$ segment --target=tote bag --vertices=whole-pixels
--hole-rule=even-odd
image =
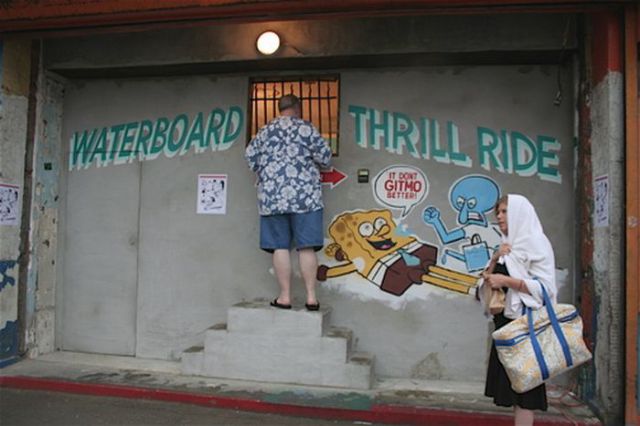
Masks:
[[[511,382],[512,388],[516,393],[522,393],[534,388],[549,379],[589,361],[592,357],[584,342],[582,335],[583,325],[576,308],[569,304],[552,304],[542,284],[544,307],[537,310],[526,308],[526,314],[492,333],[499,358]]]

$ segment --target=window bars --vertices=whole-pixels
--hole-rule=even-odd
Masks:
[[[270,78],[266,79],[252,79],[250,87],[250,138],[254,137],[260,128],[278,115],[277,104],[280,97],[286,94],[295,94],[301,101],[302,118],[312,122],[324,138],[330,145],[334,155],[338,154],[339,104],[339,78],[335,76],[323,76],[321,77],[285,78],[281,79]]]

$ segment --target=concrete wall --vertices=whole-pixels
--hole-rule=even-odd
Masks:
[[[277,288],[268,256],[258,250],[257,215],[253,177],[243,162],[248,80],[251,75],[240,67],[231,75],[103,80],[72,79],[65,86],[62,133],[65,169],[61,174],[60,251],[57,346],[64,349],[135,355],[152,358],[174,358],[185,348],[200,341],[205,327],[225,320],[226,310],[233,303],[258,297],[272,298]],[[506,192],[522,192],[532,200],[555,247],[562,300],[573,297],[573,120],[570,96],[558,108],[552,104],[557,88],[556,66],[472,66],[411,67],[412,62],[404,60],[382,69],[334,69],[341,79],[340,154],[333,164],[350,177],[326,193],[326,226],[343,211],[389,208],[398,222],[402,211],[384,204],[374,195],[373,178],[390,165],[417,167],[429,182],[428,194],[402,218],[408,234],[439,249],[463,250],[469,238],[446,245],[422,217],[427,205],[438,208],[448,229],[461,228],[447,194],[455,183],[468,176],[482,175]],[[424,53],[435,61],[444,58],[438,51],[492,55],[491,51],[521,51],[537,55],[560,48],[567,19],[561,16],[500,16],[489,17],[425,17],[322,22],[229,25],[45,41],[44,66],[68,76],[88,74],[95,68],[123,67],[129,69],[177,64],[219,63],[227,61],[258,59],[253,47],[254,36],[267,27],[281,29],[285,35],[284,57],[353,55],[353,66],[358,67],[358,55],[380,53]],[[376,354],[378,375],[453,380],[483,380],[489,339],[489,325],[473,298],[425,285],[411,287],[402,297],[390,295],[356,274],[328,280],[320,289],[321,302],[333,306],[333,323],[353,328],[362,349]],[[242,112],[241,132],[230,131],[228,141],[198,152],[193,147],[183,154],[163,151],[154,159],[133,162],[125,151],[98,153],[86,168],[79,165],[83,154],[72,151],[75,134],[79,145],[84,131],[118,128],[133,135],[144,119],[156,124],[163,117],[171,121],[183,114],[191,125],[201,112],[204,120],[213,108]],[[199,173],[228,174],[228,210],[225,216],[196,215],[196,181]],[[516,171],[497,150],[493,158],[483,146],[498,141],[503,133],[512,141],[546,151],[539,166]],[[496,244],[496,236],[490,227],[476,227],[490,245]],[[357,183],[356,170],[366,168],[372,179],[368,184]],[[465,271],[464,264],[449,257],[444,266]],[[437,122],[439,135],[420,133],[425,125],[435,128]],[[428,151],[420,148],[435,138],[440,142]],[[337,263],[321,253],[321,261],[329,266]],[[303,294],[298,276],[295,288],[298,299]],[[569,77],[563,72],[564,87],[572,87]]]
[[[6,39],[0,43],[0,137],[0,188],[2,199],[0,209],[0,366],[15,357],[19,350],[18,325],[18,291],[20,283],[18,277],[18,264],[20,252],[21,212],[24,190],[24,169],[25,163],[28,99],[31,56],[31,41]]]
[[[63,166],[64,148],[61,141],[62,101],[64,94],[64,85],[63,81],[40,70],[38,82],[33,170],[33,195],[30,221],[31,238],[29,250],[31,258],[28,269],[27,296],[25,303],[26,338],[25,349],[29,356],[34,357],[42,353],[48,353],[55,349],[55,328],[56,318],[55,313],[58,270],[58,251],[60,199],[60,171]]]
[[[201,332],[212,324],[225,321],[226,309],[233,303],[258,297],[271,298],[277,288],[268,255],[259,252],[254,180],[243,161],[244,130],[223,150],[188,151],[169,158],[165,152],[153,160],[79,168],[66,171],[67,186],[62,347],[66,349],[127,354],[153,358],[175,358],[182,350],[201,339]],[[403,220],[413,236],[440,249],[461,249],[468,239],[445,246],[421,215],[427,205],[438,207],[448,228],[460,227],[448,197],[451,186],[462,177],[480,174],[494,181],[504,192],[525,193],[536,204],[556,248],[563,298],[571,298],[572,252],[572,131],[570,103],[554,108],[555,74],[543,67],[442,67],[404,70],[341,71],[340,155],[333,165],[350,177],[333,189],[326,189],[326,224],[345,210],[389,208],[377,202],[372,187],[375,175],[392,164],[414,166],[423,172],[430,184],[427,196]],[[413,287],[401,297],[386,294],[356,274],[326,281],[321,287],[321,301],[334,307],[333,322],[353,328],[361,348],[376,354],[378,375],[457,380],[483,380],[489,326],[473,298],[424,285]],[[72,147],[75,133],[164,116],[171,119],[183,113],[192,119],[217,107],[225,111],[246,102],[248,76],[69,82],[65,98],[63,140]],[[553,136],[559,141],[558,159],[561,182],[549,182],[542,173],[521,177],[514,171],[498,171],[478,155],[478,128],[520,132],[535,141],[539,135]],[[353,113],[360,108],[376,110],[380,121],[385,114],[400,113],[418,124],[425,117],[440,126],[440,146],[445,150],[447,121],[456,124],[459,135],[458,153],[468,155],[463,166],[442,157],[414,158],[405,145],[402,153],[383,148],[395,139],[393,122],[379,136],[386,132],[379,148],[371,146],[364,117]],[[196,215],[196,179],[203,172],[229,175],[228,211],[226,216]],[[359,185],[355,177],[358,169],[369,168],[372,182]],[[488,227],[483,238],[491,245],[497,244],[497,234]],[[464,271],[464,264],[449,258],[445,266]],[[321,254],[321,262],[331,265],[337,263]],[[301,297],[302,286],[296,281],[296,296]],[[400,221],[401,211],[392,209],[395,218]]]
[[[254,188],[240,152],[244,144],[244,121],[241,133],[231,141],[232,149],[209,150],[199,154],[192,150],[186,154],[168,158],[162,153],[156,160],[70,171],[67,177],[64,321],[63,347],[70,349],[103,352],[170,358],[185,345],[193,344],[193,334],[204,330],[206,323],[223,320],[226,308],[236,301],[252,295],[233,290],[266,279],[265,273],[242,277],[236,275],[253,252],[230,252],[229,244],[237,239],[245,243],[255,233],[256,217]],[[63,140],[69,141],[74,132],[114,124],[166,117],[172,120],[181,113],[193,118],[204,112],[205,118],[215,107],[225,110],[246,103],[247,87],[245,78],[199,78],[192,79],[82,82],[69,85],[65,99],[65,128]],[[197,177],[198,173],[230,173],[229,211],[227,216],[216,217],[195,215]],[[87,329],[81,318],[96,317],[99,329]],[[90,276],[95,284],[89,297],[81,291],[88,286],[86,276]],[[175,344],[167,346],[166,333],[169,329]]]
[[[624,59],[622,55],[623,35],[618,14],[606,13],[585,17],[584,47],[589,52],[584,58],[579,102],[581,115],[578,172],[578,192],[580,224],[580,263],[579,272],[581,307],[587,340],[594,353],[594,362],[582,370],[580,394],[596,411],[604,424],[618,425],[624,423],[624,318],[624,235],[625,187],[624,166],[625,162],[624,131]]]
[[[623,75],[617,72],[610,72],[592,91],[591,117],[593,128],[591,145],[594,188],[594,199],[593,278],[595,285],[595,301],[597,330],[595,358],[596,362],[596,391],[603,410],[609,418],[617,419],[618,413],[623,413],[623,385],[621,379],[624,368],[623,360],[624,322],[624,290],[624,187],[624,139],[622,94],[624,85]],[[605,182],[608,190],[604,199],[603,189]],[[606,205],[604,213],[597,207]]]

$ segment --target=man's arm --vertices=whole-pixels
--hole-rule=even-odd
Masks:
[[[313,160],[321,167],[325,167],[329,166],[331,158],[331,149],[327,141],[323,138],[315,127],[316,126],[312,126],[311,143],[313,150]]]
[[[257,148],[257,134],[256,137],[250,141],[246,148],[245,153],[245,159],[248,163],[249,167],[253,172],[257,172],[258,168],[259,151]]]

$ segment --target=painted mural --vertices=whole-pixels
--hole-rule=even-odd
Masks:
[[[415,159],[459,167],[462,172],[450,182],[442,182],[442,176],[437,176],[438,186],[431,186],[426,167],[399,164],[387,167],[380,171],[372,182],[373,198],[383,210],[367,206],[337,214],[330,223],[325,251],[321,254],[318,278],[325,281],[325,286],[340,291],[344,288],[352,289],[349,293],[363,300],[378,300],[400,310],[408,300],[417,299],[427,300],[431,294],[458,296],[473,294],[477,278],[500,243],[500,237],[492,211],[502,192],[496,180],[491,176],[463,171],[480,167],[493,175],[504,174],[535,178],[549,184],[562,184],[559,153],[561,146],[556,137],[543,134],[532,136],[520,131],[477,126],[470,134],[463,135],[455,121],[412,116],[403,112],[382,110],[360,105],[348,105],[348,111],[354,123],[353,139],[359,148],[375,150],[393,156],[407,156]],[[435,193],[441,197],[444,191],[448,204],[438,205],[428,199]],[[566,271],[558,270],[559,283],[564,282]],[[376,293],[369,290],[371,284],[384,291]]]
[[[244,125],[244,111],[239,106],[232,106],[227,109],[215,108],[207,114],[200,112],[192,116],[185,113],[178,114],[172,119],[160,117],[153,121],[149,120],[135,121],[79,131],[75,131],[70,141],[69,170],[88,168],[93,164],[100,167],[130,163],[134,161],[151,161],[162,155],[169,158],[179,155],[183,155],[192,150],[197,154],[208,150],[221,151],[230,148],[240,135]]]
[[[439,249],[436,245],[424,242],[412,235],[403,221],[417,205],[427,198],[429,187],[427,176],[418,168],[407,165],[394,165],[384,169],[376,175],[372,185],[374,198],[382,206],[400,210],[400,216],[396,221],[390,209],[376,210],[357,210],[344,212],[333,219],[328,230],[331,241],[325,249],[325,255],[341,263],[331,266],[324,264],[319,266],[317,278],[321,281],[356,273],[385,292],[395,296],[402,296],[412,285],[430,284],[439,288],[465,295],[475,294],[476,277],[460,271],[456,271],[437,265]]]
[[[499,234],[497,228],[490,224],[489,215],[492,211],[500,196],[500,189],[496,182],[489,177],[478,175],[470,175],[461,178],[451,186],[448,196],[452,210],[456,213],[457,227],[448,230],[442,218],[440,209],[434,206],[428,206],[423,213],[423,219],[426,224],[434,228],[442,245],[446,247],[440,260],[443,265],[447,263],[450,258],[463,262],[465,269],[469,272],[480,271],[485,267],[491,256],[490,250],[485,238],[495,240]],[[460,243],[457,249],[452,248],[452,244]]]
[[[318,277],[320,281],[349,274],[356,273],[386,292],[396,296],[401,296],[414,284],[419,285],[426,283],[445,289],[463,294],[469,294],[477,282],[475,277],[436,266],[438,255],[438,248],[430,244],[419,241],[413,235],[405,235],[397,226],[389,210],[348,211],[336,217],[329,227],[329,234],[333,242],[326,247],[325,253],[342,263],[334,266],[320,265],[318,271]]]
[[[400,211],[400,217],[394,218],[390,209],[380,210],[360,210],[345,212],[336,216],[329,226],[330,242],[325,251],[328,258],[343,262],[334,266],[321,265],[318,270],[318,278],[322,281],[356,272],[381,289],[396,296],[402,296],[411,285],[426,283],[462,294],[473,293],[477,279],[476,274],[484,268],[500,241],[497,227],[490,222],[490,215],[500,196],[500,186],[488,176],[478,175],[462,176],[449,187],[449,207],[456,215],[456,225],[448,229],[442,217],[443,212],[440,207],[429,205],[422,211],[422,223],[433,230],[439,241],[421,243],[404,222],[413,209],[426,200],[429,189],[428,177],[418,168],[406,165],[393,165],[382,170],[372,182],[374,198],[378,204]]]
[[[373,184],[374,197],[379,204],[386,207],[396,209],[400,209],[402,218],[408,216],[412,209],[419,204],[426,198],[429,188],[429,184],[426,176],[419,168],[403,165],[398,166],[390,166],[380,172],[375,178]]]
[[[420,204],[427,200],[429,181],[425,173],[415,167],[407,165],[394,165],[381,170],[372,183],[374,198],[379,205],[390,208],[347,211],[337,215],[328,227],[329,240],[324,251],[325,258],[318,269],[318,280],[353,283],[353,279],[344,282],[344,277],[356,275],[389,295],[403,299],[414,287],[426,284],[449,294],[468,295],[474,296],[479,273],[486,265],[499,241],[499,234],[489,215],[500,196],[500,189],[497,183],[489,177],[480,175],[465,175],[450,185],[448,198],[450,206],[456,217],[456,225],[448,228],[443,219],[441,208],[429,204],[421,211],[423,228],[418,232],[411,231],[405,222],[408,215]],[[418,238],[417,233],[424,234],[425,229],[431,229],[438,240],[428,241]],[[394,217],[391,208],[399,212],[399,217]]]

